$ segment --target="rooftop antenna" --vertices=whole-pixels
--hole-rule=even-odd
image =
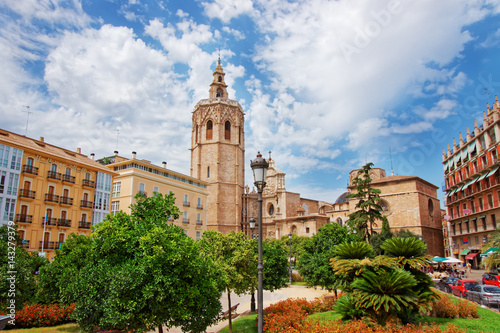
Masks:
[[[118,150],[118,141],[119,135],[120,131],[119,133],[119,129],[118,127],[115,131],[117,132],[116,145],[116,150]]]
[[[392,155],[391,151],[391,147],[389,146],[390,157],[391,165],[391,176],[394,176],[393,166]]]
[[[220,54],[220,48],[218,48],[218,62],[220,65],[220,59],[221,61]]]
[[[24,105],[22,106],[26,108],[26,111],[21,111],[27,113],[27,120],[26,125],[25,134],[24,136],[28,135],[27,134],[29,119],[29,115],[33,112],[30,111],[30,106],[28,105]]]

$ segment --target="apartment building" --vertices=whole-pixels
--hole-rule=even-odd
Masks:
[[[175,197],[175,203],[181,212],[178,219],[169,219],[170,222],[181,227],[188,236],[194,239],[200,239],[203,232],[207,230],[206,223],[207,210],[206,205],[208,193],[207,189],[208,183],[186,175],[167,169],[164,161],[162,166],[157,166],[146,160],[140,160],[136,158],[135,151],[130,159],[122,157],[115,151],[115,155],[98,160],[102,163],[110,163],[106,166],[118,174],[113,179],[111,205],[111,215],[121,210],[130,215],[130,206],[134,201],[134,196],[140,192],[150,197],[156,193],[166,194],[173,193]]]
[[[18,231],[24,247],[30,251],[38,253],[52,260],[55,252],[71,233],[89,235],[92,226],[97,194],[98,212],[103,213],[109,210],[112,171],[82,154],[79,148],[73,151],[58,147],[45,142],[43,136],[38,140],[0,129],[0,220],[4,223],[14,221],[18,226]],[[99,190],[97,190],[96,181],[102,179]]]
[[[468,261],[475,267],[479,267],[481,247],[487,240],[490,233],[496,230],[498,226],[497,219],[500,215],[500,183],[498,155],[500,132],[500,104],[496,96],[492,109],[488,104],[486,112],[483,112],[483,121],[480,126],[475,119],[472,133],[467,126],[466,138],[459,134],[459,142],[453,141],[453,147],[448,146],[446,152],[443,148],[443,164],[446,192],[445,196],[450,244],[450,252],[459,259]]]

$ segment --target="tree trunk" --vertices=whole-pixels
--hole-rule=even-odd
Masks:
[[[158,327],[158,333],[163,333],[163,329],[161,323]]]
[[[229,333],[232,333],[232,321],[231,304],[230,292],[229,288],[227,288],[228,300],[228,307],[229,325]]]

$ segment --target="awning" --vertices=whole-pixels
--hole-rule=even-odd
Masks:
[[[500,249],[497,247],[492,247],[490,248],[486,251],[485,252],[480,254],[481,257],[486,257],[493,253],[498,251]]]
[[[480,177],[476,177],[475,179],[471,181],[471,185],[472,184],[477,181],[478,181]]]
[[[463,149],[461,152],[461,156],[462,160],[465,160],[468,156],[468,151],[467,149]]]
[[[479,254],[478,252],[474,252],[476,253],[471,253],[466,256],[465,259],[466,260],[473,260],[475,256]]]
[[[462,251],[458,254],[461,255],[467,255],[470,251],[470,249],[466,249]]]
[[[494,174],[499,168],[498,166],[496,167],[487,174],[487,178],[488,177]]]
[[[482,175],[478,178],[478,181],[482,180],[484,178],[489,174],[487,173],[486,173]]]
[[[447,260],[447,258],[436,256],[437,257],[433,257],[432,260],[432,261],[437,262],[442,262]]]
[[[476,150],[476,144],[475,142],[471,144],[468,146],[468,152],[471,153]]]

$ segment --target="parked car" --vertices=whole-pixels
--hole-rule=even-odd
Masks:
[[[466,291],[470,290],[476,286],[480,285],[477,281],[471,280],[458,280],[453,283],[452,288],[452,293],[453,295],[465,297],[466,295]]]
[[[489,275],[489,276],[484,282],[485,285],[493,285],[499,287],[500,287],[500,275]]]
[[[495,304],[498,306],[500,302],[500,287],[489,285],[478,285],[473,288],[467,292],[466,296],[468,300],[474,301],[482,305],[491,305]]]
[[[442,291],[450,293],[451,292],[451,288],[454,282],[458,280],[459,280],[459,278],[453,277],[443,277],[435,284],[437,289],[441,290]]]
[[[497,273],[493,272],[486,272],[488,273],[484,273],[482,277],[482,283],[485,284],[485,281],[490,277],[488,276],[494,275],[498,275]]]

